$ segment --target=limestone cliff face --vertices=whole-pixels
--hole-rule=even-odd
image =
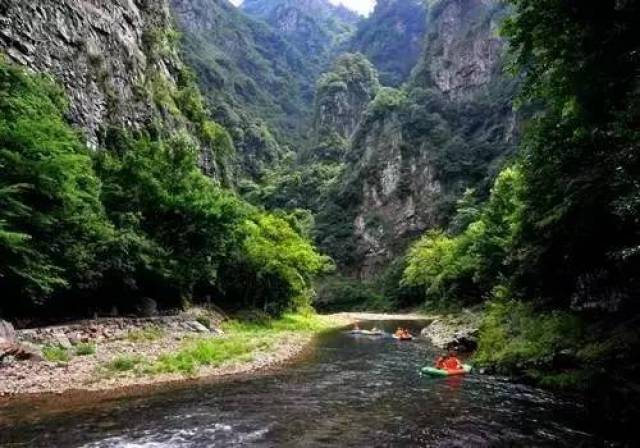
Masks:
[[[486,86],[497,76],[498,62],[503,51],[504,43],[497,33],[500,20],[504,17],[505,7],[492,0],[447,0],[435,4],[430,13],[427,26],[429,30],[424,57],[415,78],[423,83],[436,85],[438,89],[454,100],[459,100],[473,96]]]
[[[380,86],[375,69],[365,57],[359,54],[344,54],[337,59],[331,71],[321,76],[317,84],[315,107],[315,119],[314,128],[317,140],[319,141],[331,134],[337,134],[340,138],[347,139],[351,138],[363,117],[367,106],[375,96]]]
[[[357,272],[360,277],[366,279],[371,278],[392,260],[403,248],[402,241],[417,236],[425,229],[437,225],[436,204],[442,192],[442,185],[435,175],[434,168],[430,163],[426,152],[408,155],[405,146],[404,116],[397,112],[390,112],[385,116],[366,124],[354,141],[355,151],[364,150],[360,159],[353,168],[350,181],[352,188],[360,190],[361,204],[356,208],[353,226],[357,257]]]
[[[171,16],[165,0],[111,0],[107,1],[89,0],[0,0],[0,51],[13,61],[36,71],[50,74],[63,84],[70,99],[70,120],[85,131],[89,143],[95,143],[101,128],[108,123],[137,128],[148,122],[157,111],[144,87],[150,67],[171,83],[180,61],[169,51],[159,47],[158,35],[171,27]]]
[[[364,279],[372,278],[404,251],[408,243],[429,228],[445,227],[455,208],[455,201],[468,187],[485,191],[505,157],[513,151],[516,124],[512,106],[515,82],[502,76],[501,57],[502,41],[495,35],[495,28],[504,9],[495,2],[475,0],[441,0],[433,5],[429,14],[424,55],[409,84],[401,90],[384,88],[370,105],[352,140],[341,191],[337,194],[336,204],[351,204],[343,207],[345,219],[342,225],[351,227],[351,255],[344,262],[347,271]],[[338,241],[336,248],[346,243]]]

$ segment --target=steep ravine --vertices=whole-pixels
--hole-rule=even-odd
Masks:
[[[485,194],[504,157],[513,152],[517,135],[517,121],[512,105],[516,82],[502,73],[502,52],[504,44],[496,33],[505,9],[499,3],[470,0],[444,0],[433,4],[428,13],[425,50],[408,84],[399,90],[382,89],[368,108],[351,140],[341,183],[329,200],[328,209],[341,209],[341,219],[337,223],[334,210],[329,217],[320,213],[320,244],[340,262],[348,272],[362,279],[369,279],[386,268],[393,259],[404,252],[407,243],[429,228],[448,225],[456,201],[467,188],[477,189],[480,196]],[[338,227],[351,229],[348,237],[336,240],[334,232]],[[352,248],[346,259],[342,256],[341,249],[346,243]],[[320,122],[331,122],[330,117]]]

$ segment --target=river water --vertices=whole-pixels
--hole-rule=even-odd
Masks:
[[[49,412],[46,406],[26,409],[14,406],[0,408],[0,446],[36,447],[224,447],[235,446],[276,447],[392,447],[601,446],[604,442],[589,432],[584,409],[577,401],[494,377],[482,375],[434,379],[421,377],[417,370],[435,357],[435,350],[424,341],[400,342],[390,338],[357,337],[340,331],[332,331],[319,337],[310,355],[279,372],[211,384],[198,384],[136,397],[107,400],[91,406],[70,406],[63,411]],[[398,325],[406,325],[418,332],[422,325],[416,322],[375,322],[390,332]]]

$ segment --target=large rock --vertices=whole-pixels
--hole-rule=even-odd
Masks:
[[[34,347],[28,346],[23,344],[13,343],[6,343],[0,342],[0,362],[6,358],[11,357],[20,360],[38,361],[39,362],[44,360],[44,359],[38,350]]]
[[[421,335],[430,341],[435,346],[444,350],[453,350],[462,353],[472,352],[477,348],[479,332],[476,322],[462,322],[456,319],[440,319],[434,321],[427,327],[421,331]]]
[[[66,349],[70,349],[72,348],[72,344],[70,340],[67,336],[63,331],[53,333],[52,337],[55,344],[61,347]]]
[[[158,315],[158,306],[156,301],[147,297],[143,297],[136,306],[136,311],[139,316],[146,317],[152,317]]]
[[[191,321],[193,322],[188,322],[186,323],[187,329],[198,333],[208,333],[210,332],[209,328],[208,328],[201,323],[197,321]]]
[[[0,340],[3,340],[11,342],[15,340],[15,330],[12,324],[6,321],[2,320],[0,320]]]
[[[101,129],[108,125],[139,127],[146,125],[157,113],[153,102],[144,92],[150,66],[163,75],[169,84],[173,83],[177,57],[150,47],[161,45],[161,33],[170,27],[173,20],[166,0],[119,0],[99,1],[57,0],[0,0],[0,52],[6,54],[8,59],[35,71],[52,75],[64,86],[70,100],[69,118],[84,131],[89,143],[96,143]]]

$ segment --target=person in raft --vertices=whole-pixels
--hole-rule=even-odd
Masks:
[[[455,352],[451,351],[447,356],[441,356],[437,358],[435,366],[437,369],[446,370],[459,370],[463,368],[463,365],[457,357]]]
[[[412,338],[412,336],[410,332],[406,329],[400,328],[400,327],[396,330],[395,335],[398,338],[404,339],[408,339]]]

